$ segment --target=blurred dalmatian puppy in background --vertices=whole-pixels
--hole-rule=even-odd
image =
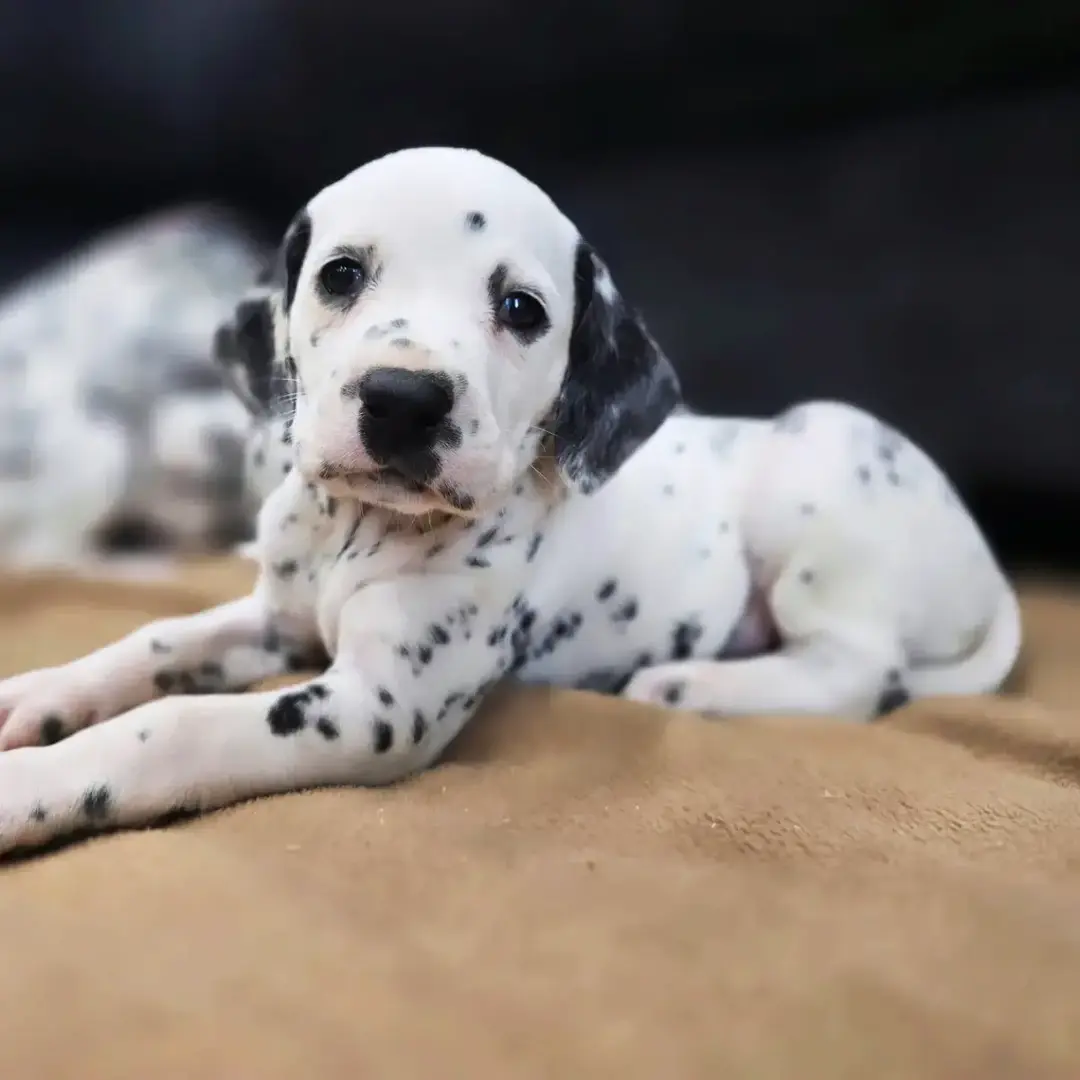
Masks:
[[[145,218],[111,232],[23,283],[0,300],[0,563],[6,568],[51,568],[95,572],[115,567],[154,566],[156,557],[226,550],[251,535],[258,499],[248,488],[244,466],[250,416],[210,357],[215,330],[268,265],[268,252],[224,211],[208,206],[187,206]]]
[[[213,550],[247,534],[252,514],[243,485],[242,459],[247,420],[207,357],[215,325],[264,265],[264,254],[237,224],[215,209],[192,206],[143,220],[112,233],[27,282],[0,303],[0,556],[9,564],[77,566],[117,550]]]

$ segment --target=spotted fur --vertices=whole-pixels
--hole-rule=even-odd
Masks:
[[[807,402],[770,419],[719,419],[680,411],[673,370],[595,253],[545,194],[508,168],[473,152],[427,148],[374,161],[316,196],[289,228],[277,269],[218,336],[218,352],[254,418],[266,496],[258,521],[259,582],[250,597],[200,614],[158,622],[58,670],[25,673],[0,688],[0,851],[80,830],[145,824],[168,812],[205,810],[253,796],[323,785],[389,783],[433,764],[497,683],[510,678],[618,693],[631,699],[724,716],[796,711],[867,721],[926,694],[997,690],[1017,657],[1019,625],[1015,595],[952,486],[924,452],[876,417],[845,403]],[[231,694],[308,664],[319,673],[288,689]]]
[[[0,559],[9,564],[78,567],[120,550],[213,551],[250,537],[258,504],[246,486],[244,459],[249,420],[211,357],[213,330],[226,318],[268,257],[237,223],[211,208],[187,207],[138,221],[107,235],[32,278],[0,301]]]

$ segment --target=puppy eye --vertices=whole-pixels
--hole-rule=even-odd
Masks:
[[[529,332],[537,330],[545,326],[547,322],[547,316],[543,305],[533,295],[520,291],[513,291],[506,295],[500,305],[497,316],[500,323],[517,332]]]
[[[363,265],[355,259],[341,257],[325,264],[318,273],[318,280],[323,291],[329,295],[339,297],[355,295],[364,284],[365,272]]]

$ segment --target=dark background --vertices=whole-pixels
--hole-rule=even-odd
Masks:
[[[0,283],[8,283],[107,225],[176,200],[208,197],[228,202],[274,239],[297,207],[319,187],[383,151],[424,143],[471,145],[506,159],[546,187],[601,251],[678,365],[692,406],[731,413],[776,411],[800,396],[841,396],[880,412],[922,443],[954,475],[1009,564],[1080,564],[1080,247],[1080,0],[903,0],[766,0],[734,5],[656,0],[550,0],[527,6],[480,0],[359,2],[309,0],[0,0]]]

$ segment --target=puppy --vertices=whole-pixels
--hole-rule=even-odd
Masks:
[[[770,420],[711,418],[681,411],[676,373],[595,252],[544,192],[508,167],[474,151],[428,147],[395,153],[366,165],[319,193],[296,217],[284,238],[276,278],[259,286],[216,337],[219,356],[260,425],[254,457],[265,492],[255,546],[261,574],[251,596],[197,615],[164,620],[73,663],[0,683],[0,849],[35,844],[78,829],[140,825],[174,810],[209,810],[247,797],[323,785],[388,783],[433,764],[495,684],[508,677],[602,690],[722,716],[801,712],[867,721],[921,694],[993,692],[1014,664],[1021,636],[1016,598],[973,520],[929,456],[883,422],[852,406],[833,402],[803,403]],[[322,673],[288,689],[229,694],[314,663]]]
[[[213,207],[185,206],[144,218],[110,232],[24,283],[0,301],[0,558],[9,565],[100,572],[131,565],[131,558],[223,550],[251,533],[258,505],[245,488],[244,456],[247,416],[211,358],[211,340],[215,327],[228,317],[266,261],[267,252],[232,218]]]

